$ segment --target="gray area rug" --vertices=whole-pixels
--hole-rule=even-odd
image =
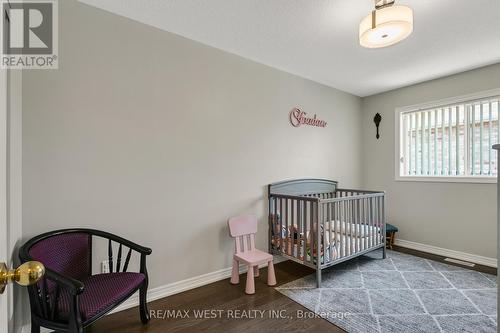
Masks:
[[[482,332],[497,332],[497,289],[496,276],[482,273],[393,251],[387,251],[387,259],[381,259],[381,252],[377,251],[324,270],[322,288],[315,288],[315,273],[276,288],[280,292],[325,319],[351,333],[374,332],[410,332],[448,332],[452,333],[461,332],[477,333]]]

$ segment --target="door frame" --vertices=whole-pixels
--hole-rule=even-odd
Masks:
[[[0,261],[5,262],[10,265],[11,250],[10,246],[8,220],[7,203],[7,197],[8,193],[7,186],[7,163],[8,159],[7,140],[8,88],[8,70],[4,69],[0,69]],[[0,332],[7,332],[12,331],[11,320],[11,300],[13,292],[11,286],[8,286],[3,295],[0,296]]]
[[[19,265],[17,250],[22,240],[22,70],[0,69],[0,261],[5,262],[9,268]],[[21,332],[23,328],[24,299],[26,298],[26,293],[22,288],[14,287],[11,283],[0,297],[0,332]]]

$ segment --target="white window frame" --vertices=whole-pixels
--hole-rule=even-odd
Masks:
[[[394,154],[395,177],[395,181],[438,182],[465,183],[497,183],[497,176],[431,176],[427,175],[421,176],[407,176],[401,175],[400,165],[401,151],[401,130],[400,125],[401,117],[401,113],[420,111],[436,108],[445,107],[449,105],[470,102],[500,96],[500,88],[480,92],[434,101],[396,108],[395,111],[395,156]]]

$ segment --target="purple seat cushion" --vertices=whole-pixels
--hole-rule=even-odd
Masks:
[[[129,294],[139,286],[144,281],[145,277],[142,273],[123,272],[125,273],[120,273],[100,274],[91,276],[82,281],[85,287],[84,292],[79,297],[79,304],[82,321],[84,322],[90,319],[106,310],[112,305]],[[58,303],[58,317],[62,319],[68,318],[70,305],[68,293],[62,293]]]

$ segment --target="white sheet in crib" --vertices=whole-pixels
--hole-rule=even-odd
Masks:
[[[322,253],[326,256],[326,262],[342,257],[345,257],[356,253],[373,247],[384,242],[384,240],[379,233],[374,233],[366,237],[359,237],[348,235],[338,232],[339,233],[331,231],[330,239],[326,234],[326,253]]]
[[[358,223],[351,223],[344,221],[337,220],[333,221],[334,220],[325,222],[324,225],[326,230],[330,230],[330,228],[332,232],[358,237],[373,236],[381,232],[381,227],[376,226]]]

